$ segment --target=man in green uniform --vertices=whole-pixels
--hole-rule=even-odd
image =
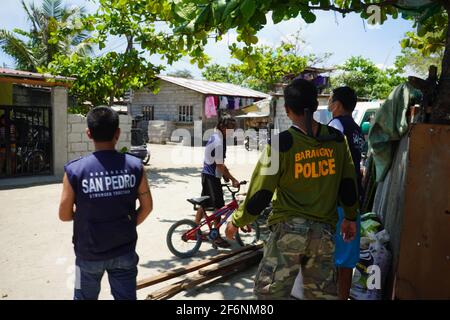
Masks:
[[[272,201],[273,210],[268,221],[272,231],[265,248],[264,255],[256,275],[254,292],[259,299],[289,299],[295,279],[301,267],[303,279],[304,298],[309,299],[337,299],[336,277],[333,257],[334,251],[334,231],[338,219],[337,206],[338,202],[344,208],[345,217],[341,228],[344,238],[349,241],[355,237],[356,229],[355,221],[358,207],[358,197],[354,165],[345,137],[337,130],[314,121],[310,118],[311,130],[307,130],[305,108],[314,113],[318,105],[316,87],[309,81],[297,79],[285,88],[284,93],[286,113],[293,123],[289,129],[279,134],[265,150],[253,173],[245,202],[241,206],[233,215],[232,220],[227,226],[226,234],[229,239],[233,239],[238,228],[249,224],[256,220],[263,209]],[[279,161],[279,168],[274,173],[267,169],[275,161]]]

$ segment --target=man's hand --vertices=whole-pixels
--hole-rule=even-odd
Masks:
[[[341,225],[341,233],[345,242],[349,242],[355,239],[356,233],[357,232],[356,223],[355,221],[351,221],[346,219],[344,219]]]
[[[234,188],[238,188],[240,185],[239,181],[234,178],[232,180],[232,185]]]
[[[232,222],[228,222],[225,232],[226,236],[227,239],[231,240],[235,240],[235,234],[237,233],[238,229],[238,228],[234,226]]]

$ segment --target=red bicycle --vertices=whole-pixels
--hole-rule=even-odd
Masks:
[[[181,220],[173,224],[168,231],[166,240],[169,250],[176,256],[182,258],[188,258],[193,256],[198,252],[203,241],[211,241],[214,248],[218,249],[214,242],[220,234],[220,228],[228,219],[234,211],[238,209],[239,205],[236,196],[240,190],[240,186],[236,190],[232,190],[230,184],[222,184],[222,187],[226,187],[232,195],[232,201],[220,209],[208,215],[208,211],[213,211],[213,208],[206,208],[205,205],[210,197],[206,196],[187,199],[187,201],[194,205],[195,212],[200,207],[204,209],[205,214],[198,226],[193,220],[187,219]],[[260,231],[257,222],[243,228],[240,228],[236,235],[236,241],[241,246],[251,245],[259,241]],[[241,181],[240,185],[245,185],[247,181]],[[202,231],[202,227],[204,227],[207,226],[207,231]],[[221,221],[216,223],[217,219]]]

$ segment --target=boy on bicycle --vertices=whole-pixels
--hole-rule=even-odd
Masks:
[[[235,120],[230,117],[221,117],[217,124],[215,132],[209,139],[206,145],[203,168],[201,176],[202,182],[202,196],[209,196],[210,198],[205,207],[211,207],[216,211],[225,205],[223,192],[221,184],[221,178],[223,177],[226,182],[231,180],[233,187],[239,187],[239,181],[234,178],[224,163],[226,156],[226,135],[232,133],[235,128]],[[227,248],[231,245],[219,235],[217,239],[214,241],[217,246]],[[195,219],[195,223],[198,224],[204,215],[204,210],[201,206],[197,211]],[[221,221],[219,217],[217,223]]]

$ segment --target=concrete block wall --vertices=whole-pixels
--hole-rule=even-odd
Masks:
[[[94,144],[87,136],[86,131],[87,125],[85,116],[77,114],[68,114],[67,119],[67,159],[72,160],[86,155],[94,151]],[[131,144],[131,132],[132,118],[127,115],[119,115],[119,126],[121,130],[121,134],[116,149],[120,150],[124,147],[130,148]]]
[[[152,143],[157,143],[161,144],[170,141],[171,135],[173,131],[176,127],[175,128],[175,123],[172,121],[155,120],[153,121],[149,121],[148,128],[148,134],[149,142]]]
[[[178,120],[178,106],[185,105],[193,105],[193,120],[195,121],[202,120],[203,108],[205,98],[203,94],[197,92],[165,81],[161,81],[160,86],[160,90],[156,95],[146,88],[134,92],[130,110],[133,116],[141,114],[142,106],[154,106],[154,120],[172,121],[177,122]]]
[[[276,103],[276,115],[274,123],[275,124],[275,128],[280,130],[279,131],[281,132],[288,129],[292,124],[292,121],[288,118],[284,105],[285,105],[283,97],[278,97]]]

